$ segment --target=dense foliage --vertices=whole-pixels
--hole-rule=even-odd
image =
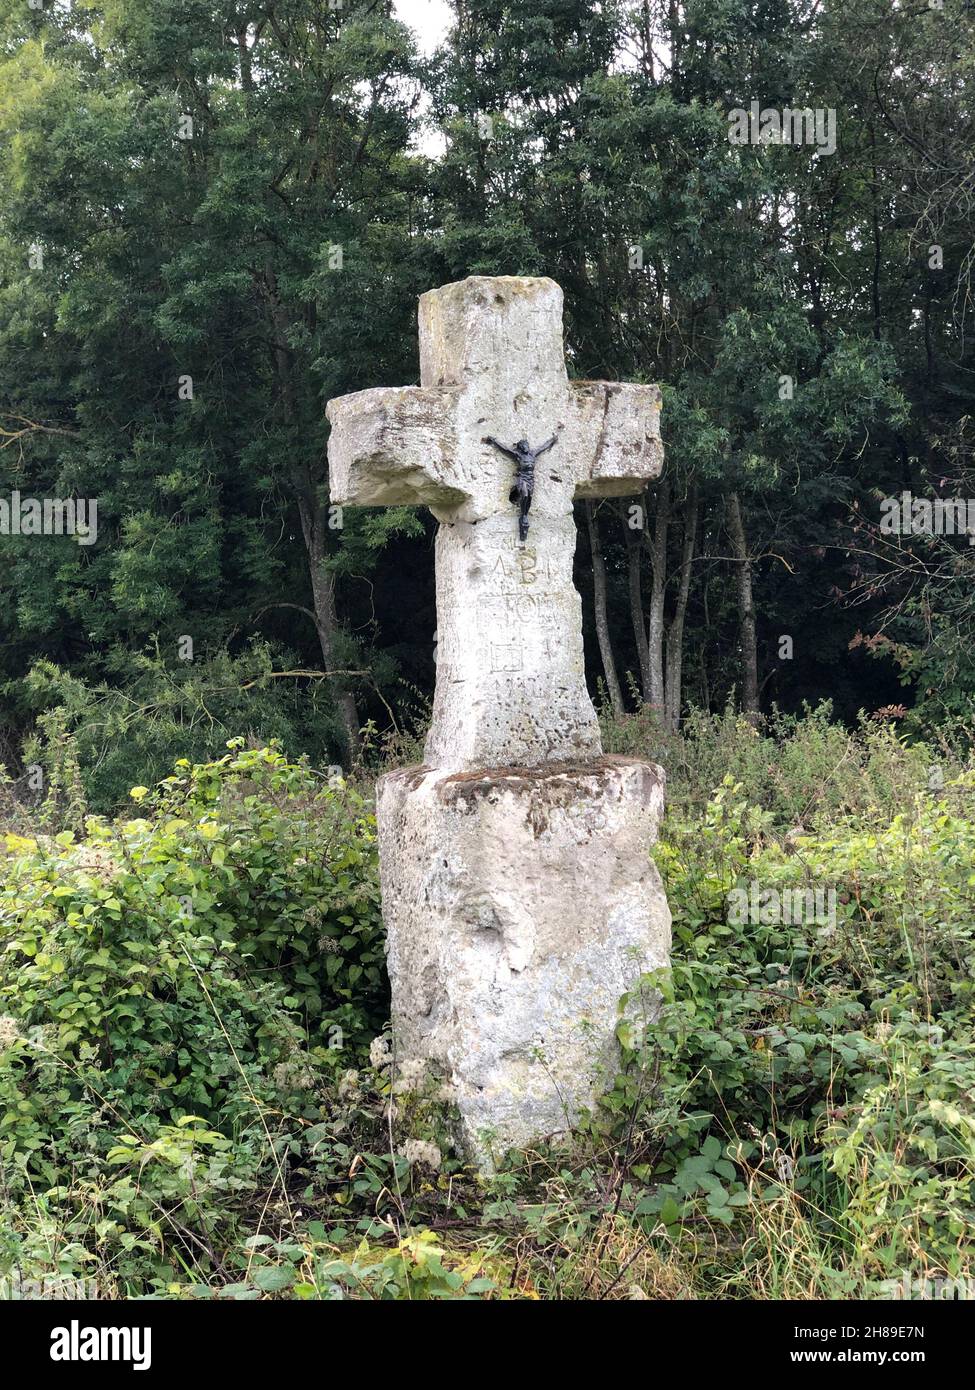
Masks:
[[[890,533],[879,525],[890,497],[972,501],[973,10],[960,0],[908,7],[872,0],[452,0],[452,30],[425,56],[388,0],[88,0],[42,5],[0,0],[0,886],[0,889],[0,1291],[89,1279],[102,1296],[373,1298],[884,1297],[894,1281],[974,1279],[975,1181],[973,603],[971,536]],[[369,768],[417,758],[436,672],[431,518],[412,509],[334,509],[327,490],[325,402],[344,391],[417,380],[416,295],[469,274],[551,275],[564,287],[567,360],[572,376],[662,383],[666,470],[641,497],[580,507],[578,562],[590,687],[601,708],[606,750],[656,757],[669,772],[667,824],[656,852],[674,914],[673,965],[620,1003],[621,1067],[594,1115],[481,1180],[453,1152],[450,1087],[391,1048]],[[835,147],[730,141],[729,114],[752,105],[833,113]],[[97,533],[32,535],[8,525],[15,498],[98,500]]]
[[[202,761],[242,730],[330,763],[370,759],[379,735],[403,738],[422,720],[435,675],[431,518],[409,509],[332,511],[327,495],[325,401],[344,390],[417,380],[415,296],[432,285],[474,273],[550,274],[565,287],[568,359],[573,375],[662,382],[668,469],[634,506],[605,502],[581,520],[577,581],[584,597],[590,679],[619,715],[649,701],[674,728],[688,708],[785,708],[830,697],[841,717],[902,703],[920,730],[971,708],[971,553],[964,536],[888,538],[877,528],[882,497],[966,497],[971,473],[971,208],[972,14],[966,5],[892,9],[887,3],[615,0],[457,0],[446,42],[425,58],[387,0],[113,0],[40,8],[0,2],[0,496],[98,498],[98,537],[0,535],[0,754],[29,800],[52,757],[44,722],[54,711],[79,740],[81,778],[99,810],[118,808],[133,780],[156,781],[177,752]],[[837,149],[729,142],[729,112],[751,104],[833,111]]]
[[[344,1055],[367,1046],[387,1017],[373,819],[369,808],[345,785],[331,787],[274,751],[246,752],[238,744],[218,762],[192,767],[184,759],[153,794],[142,786],[131,790],[141,815],[111,824],[91,818],[80,842],[71,831],[35,839],[7,835],[0,903],[4,947],[0,991],[9,1028],[0,1091],[0,1148],[6,1193],[57,1187],[83,1155],[92,1177],[117,1160],[120,1133],[160,1146],[219,1127],[228,1140],[262,1113],[290,1106],[296,1124],[318,1113],[311,1093],[334,1082]]]
[[[7,835],[0,909],[1,1282],[91,1280],[102,1293],[199,1297],[889,1297],[892,1281],[975,1277],[975,1039],[972,1035],[975,775],[941,750],[906,746],[883,727],[852,736],[819,712],[764,737],[738,717],[698,719],[695,733],[671,743],[672,807],[658,853],[675,919],[673,970],[644,983],[663,1003],[650,1031],[621,1000],[622,1067],[599,1109],[569,1137],[511,1158],[494,1179],[476,1180],[453,1152],[450,1090],[409,1059],[394,1059],[381,1027],[386,1014],[372,821],[362,797],[342,782],[329,786],[276,751],[237,748],[211,764],[182,765],[154,791],[134,787],[137,818],[89,819],[84,837]],[[835,891],[832,913],[736,912],[735,889]],[[736,773],[750,762],[768,773],[759,795],[748,797]],[[721,763],[718,789],[702,803],[701,790]],[[606,738],[635,739],[635,729],[613,727]]]

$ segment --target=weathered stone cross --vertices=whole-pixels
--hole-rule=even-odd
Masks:
[[[389,772],[379,780],[376,806],[394,1036],[398,1060],[424,1059],[453,1089],[465,1149],[478,1164],[489,1169],[503,1151],[567,1127],[613,1078],[619,999],[644,997],[639,980],[668,961],[671,919],[650,850],[663,808],[663,774],[641,759],[604,757],[584,678],[580,599],[572,581],[575,534],[572,499],[634,494],[660,471],[659,392],[654,386],[568,381],[563,354],[560,288],[549,279],[474,277],[420,297],[421,387],[361,391],[329,402],[331,501],[341,505],[428,504],[439,521],[436,552],[439,649],[433,720],[422,765]],[[511,461],[498,447],[526,440],[527,461],[555,436],[555,444],[537,457],[527,543],[521,544]]]
[[[580,599],[571,579],[576,537],[572,498],[618,497],[636,493],[661,471],[660,393],[656,386],[567,380],[562,341],[562,291],[548,278],[472,277],[421,296],[419,319],[421,387],[367,389],[329,402],[331,502],[354,505],[428,504],[440,522],[436,552],[439,647],[434,716],[426,750],[427,764],[462,769],[573,760],[600,753],[598,726],[584,681]],[[538,460],[527,545],[519,544],[516,508],[508,502],[514,467],[490,442],[491,435],[509,447],[522,438],[537,446],[556,434],[558,442]]]

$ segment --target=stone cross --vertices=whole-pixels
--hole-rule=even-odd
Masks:
[[[601,753],[597,721],[584,681],[580,598],[571,580],[576,537],[572,500],[633,495],[661,471],[660,392],[656,386],[568,380],[563,349],[561,288],[548,278],[472,277],[421,296],[419,320],[421,386],[365,390],[333,400],[328,404],[331,502],[340,505],[428,505],[440,523],[436,544],[438,667],[433,721],[424,756],[429,765],[465,769],[574,760]],[[524,438],[535,448],[555,435],[556,443],[538,460],[527,544],[519,543],[517,510],[509,501],[514,466],[490,441],[491,436],[507,447]]]
[[[423,764],[386,773],[377,786],[376,812],[395,1049],[398,1062],[424,1060],[453,1090],[462,1144],[481,1169],[490,1169],[503,1151],[567,1128],[613,1079],[620,997],[644,1001],[643,1022],[654,1014],[640,981],[668,961],[671,917],[650,850],[663,808],[663,773],[642,759],[602,756],[598,726],[584,680],[580,599],[572,580],[575,533],[572,500],[633,494],[661,470],[657,387],[568,380],[563,352],[561,289],[549,278],[473,277],[420,297],[421,387],[364,390],[329,402],[331,502],[341,505],[427,504],[440,522],[436,543],[438,660],[433,718]],[[523,481],[535,459],[528,536],[510,497],[516,468],[507,454],[517,442]]]

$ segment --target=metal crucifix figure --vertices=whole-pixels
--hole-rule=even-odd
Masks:
[[[510,502],[519,504],[519,539],[523,545],[527,539],[529,527],[529,512],[533,496],[535,476],[535,466],[538,458],[554,446],[557,441],[557,434],[533,450],[526,439],[519,440],[510,448],[502,444],[492,436],[485,436],[484,442],[492,445],[515,463],[516,467],[514,482],[509,495]]]

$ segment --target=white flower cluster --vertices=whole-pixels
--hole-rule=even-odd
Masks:
[[[277,1064],[274,1068],[272,1073],[275,1086],[280,1090],[311,1090],[315,1088],[318,1078],[314,1070],[307,1066],[303,1065],[300,1059],[293,1059],[288,1061]]]
[[[438,1145],[430,1141],[415,1139],[409,1139],[401,1147],[399,1151],[402,1156],[406,1158],[411,1165],[424,1165],[430,1168],[435,1172],[440,1170],[442,1162],[442,1154]]]
[[[345,1100],[355,1099],[360,1093],[360,1073],[354,1069],[349,1069],[340,1077],[337,1087],[337,1092],[340,1099]]]
[[[405,1094],[423,1091],[427,1079],[426,1064],[423,1059],[409,1059],[399,1065],[399,1075],[392,1088],[395,1094]]]
[[[0,1052],[10,1048],[22,1035],[18,1023],[13,1017],[5,1015],[0,1017]]]
[[[114,880],[121,870],[121,866],[104,845],[83,844],[76,849],[72,857],[74,868],[87,874],[106,885]]]

